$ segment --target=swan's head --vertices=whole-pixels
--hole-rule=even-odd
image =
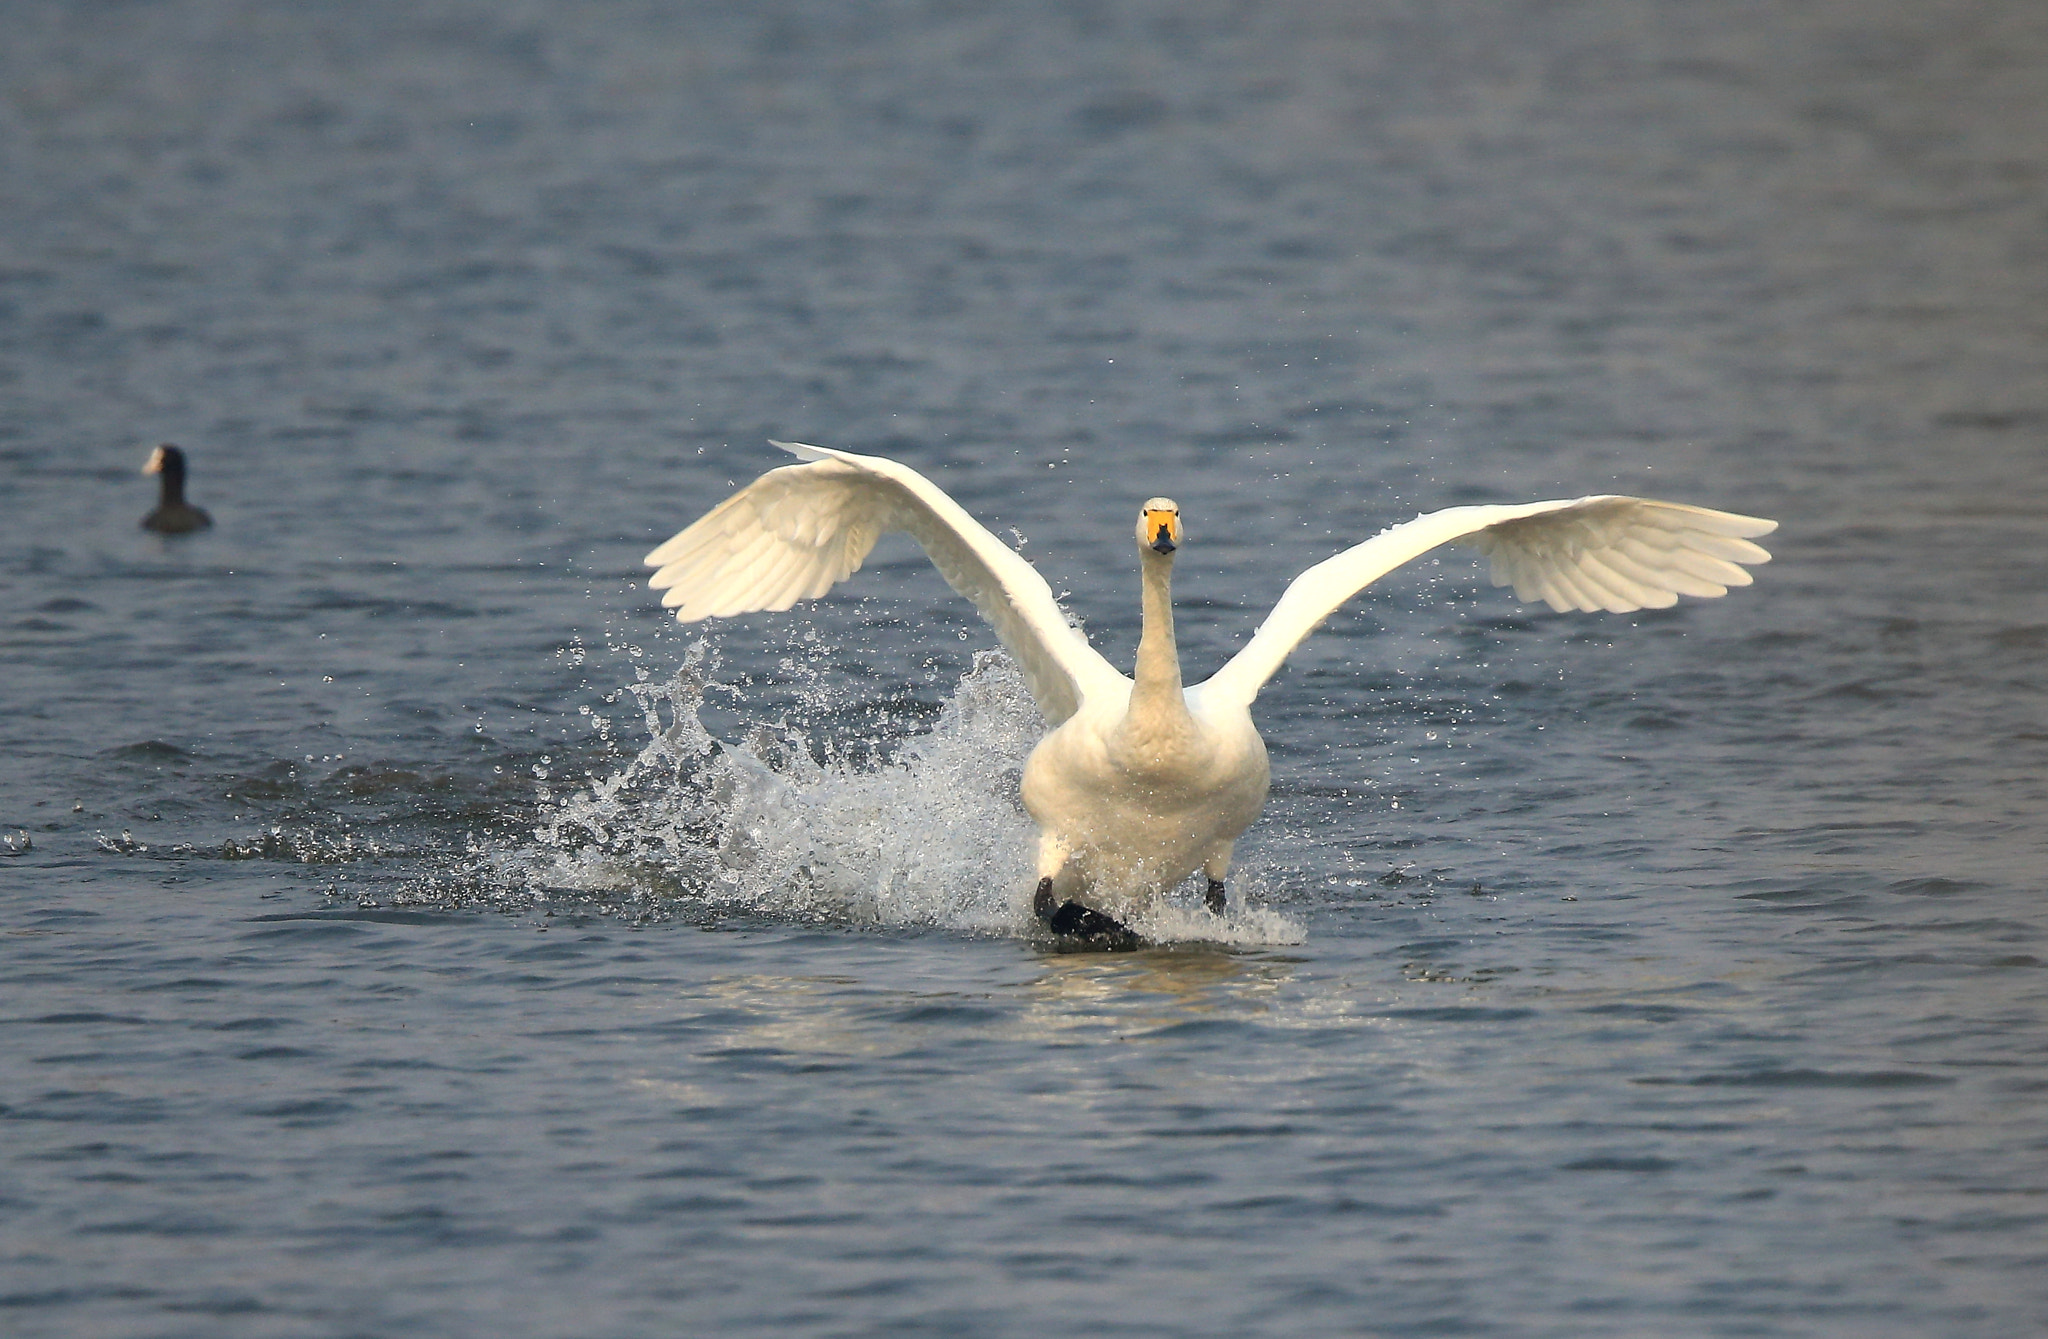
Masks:
[[[1155,497],[1144,502],[1136,532],[1139,545],[1162,555],[1170,555],[1178,546],[1182,539],[1182,525],[1178,505],[1169,498]]]

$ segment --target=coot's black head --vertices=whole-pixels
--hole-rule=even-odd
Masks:
[[[161,475],[166,497],[181,495],[186,472],[186,458],[182,449],[175,445],[166,443],[158,446],[153,450],[142,470],[145,475]]]

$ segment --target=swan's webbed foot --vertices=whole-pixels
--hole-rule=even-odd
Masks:
[[[1113,950],[1130,950],[1140,946],[1139,937],[1114,917],[1070,900],[1056,903],[1053,891],[1053,879],[1048,876],[1040,880],[1033,897],[1033,913],[1054,934],[1063,938],[1081,941],[1092,947]]]
[[[1046,922],[1055,934],[1084,940],[1104,948],[1125,949],[1138,947],[1138,937],[1127,927],[1109,915],[1069,900],[1062,904]]]
[[[1220,916],[1225,913],[1227,902],[1224,881],[1212,878],[1208,882],[1205,897],[1205,903],[1209,911]]]

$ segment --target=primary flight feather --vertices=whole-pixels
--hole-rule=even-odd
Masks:
[[[1381,576],[1433,548],[1462,541],[1490,559],[1493,583],[1562,612],[1667,607],[1681,595],[1712,598],[1752,580],[1745,567],[1770,560],[1753,540],[1776,529],[1776,521],[1616,494],[1514,505],[1461,506],[1419,516],[1335,555],[1297,576],[1249,642],[1208,681],[1183,687],[1173,631],[1169,572],[1183,533],[1178,506],[1164,497],[1145,502],[1138,523],[1143,623],[1134,672],[1129,678],[1108,663],[1067,619],[1038,571],[921,474],[897,461],[792,443],[775,443],[804,461],[768,472],[647,555],[654,586],[682,622],[788,607],[823,594],[859,568],[882,533],[902,530],[916,540],[952,588],[973,601],[1019,667],[1050,729],[1026,763],[1021,797],[1041,831],[1033,911],[1055,931],[1115,945],[1134,941],[1112,913],[1142,905],[1200,868],[1208,875],[1208,906],[1221,913],[1233,842],[1262,810],[1269,779],[1265,749],[1250,718],[1250,704],[1292,650],[1344,602]]]

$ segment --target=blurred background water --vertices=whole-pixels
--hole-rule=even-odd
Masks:
[[[11,0],[0,6],[0,833],[0,1330],[19,1335],[2020,1334],[2048,1325],[2048,975],[2044,975],[2048,600],[2048,9],[2016,3],[1175,3],[762,5]],[[641,554],[765,467],[769,435],[900,456],[1025,547],[1115,660],[1136,641],[1130,507],[1169,492],[1191,526],[1176,584],[1191,675],[1219,665],[1296,571],[1391,522],[1445,505],[1626,490],[1780,518],[1776,562],[1730,599],[1623,617],[1524,610],[1453,552],[1369,591],[1306,646],[1258,705],[1276,765],[1273,803],[1245,842],[1230,932],[1129,956],[1048,954],[1024,916],[1029,829],[1011,797],[1031,713],[981,625],[900,540],[828,602],[681,630],[641,585]],[[175,542],[139,530],[154,487],[134,473],[158,440],[186,445],[214,531]]]

